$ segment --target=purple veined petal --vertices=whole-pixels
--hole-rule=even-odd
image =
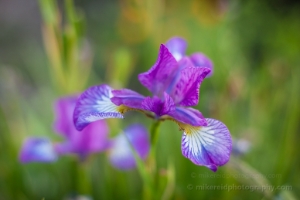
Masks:
[[[71,96],[60,98],[56,101],[54,105],[55,117],[54,126],[54,130],[67,138],[71,136],[74,131],[76,131],[73,121],[73,114],[75,106],[77,100],[79,95],[73,95],[75,96]]]
[[[155,113],[156,116],[159,117],[171,112],[175,109],[175,104],[171,97],[166,93],[164,93],[164,99],[162,100],[159,98],[155,96],[153,97],[146,97],[142,103],[142,107],[144,111],[145,110]]]
[[[167,93],[171,95],[173,99],[176,99],[176,96],[174,96],[174,92],[176,88],[175,86],[177,85],[179,80],[180,80],[182,75],[181,71],[186,68],[190,68],[194,66],[190,59],[186,56],[185,55],[178,63],[179,67],[176,74],[175,75],[168,86],[166,90]],[[175,103],[177,103],[176,101]]]
[[[124,130],[124,134],[120,134],[113,140],[111,150],[110,148],[109,158],[113,166],[119,169],[124,170],[128,170],[133,168],[136,166],[136,162],[131,148],[129,143],[127,142],[130,142],[137,153],[140,157],[141,159],[145,159],[148,155],[150,148],[150,143],[148,133],[146,129],[141,125],[137,124],[135,124],[128,127]]]
[[[161,108],[163,104],[162,100],[159,97],[155,96],[153,97],[146,97],[142,103],[142,109],[148,111],[153,112],[156,116],[160,116]]]
[[[45,138],[39,138],[31,137],[26,140],[23,145],[20,154],[20,161],[24,163],[33,162],[53,162],[57,160],[57,156],[53,146],[49,139]]]
[[[178,105],[178,104],[182,106],[194,106],[198,104],[199,98],[199,91],[201,83],[210,71],[210,69],[205,67],[189,67],[182,69],[180,72],[180,76],[175,85],[173,89],[170,93],[170,95],[173,99],[176,104]]]
[[[162,97],[163,93],[168,87],[178,72],[179,66],[177,62],[173,56],[169,51],[165,45],[161,44],[158,58],[156,62],[152,67],[152,68],[145,72],[138,75],[138,78],[142,85],[143,85],[150,91],[151,91],[154,96]]]
[[[112,93],[112,89],[107,85],[103,84],[104,85],[93,86],[88,89],[83,93],[81,95],[77,101],[74,112],[73,118],[76,129],[80,131],[92,122],[103,119],[108,118],[124,118],[118,106],[117,106],[109,99],[113,97]]]
[[[218,166],[221,166],[225,164],[229,161],[230,155],[232,148],[232,140],[229,131],[225,125],[221,122],[217,120],[213,119],[208,119],[207,117],[208,126],[202,127],[195,127],[188,133],[184,132],[182,139],[182,144],[181,148],[182,150],[182,154],[189,159],[195,164],[205,166],[212,170],[212,171],[216,171]]]
[[[165,44],[168,49],[173,56],[178,62],[185,54],[185,53],[187,46],[187,42],[182,38],[178,37],[174,37],[170,39]]]
[[[192,126],[205,126],[207,125],[207,121],[206,120],[203,116],[201,112],[195,109],[186,107],[177,107],[171,112],[167,113],[167,116],[163,116],[163,118],[175,121],[179,125],[181,129],[187,129]]]
[[[142,95],[132,90],[128,89],[122,89],[120,90],[113,90],[112,92],[113,96],[111,99],[111,100],[115,105],[119,106],[124,105],[127,107],[134,109],[142,109],[141,104],[145,97]]]
[[[190,57],[191,60],[196,67],[206,67],[210,69],[211,70],[210,73],[206,76],[209,77],[212,75],[213,71],[213,64],[211,60],[206,56],[202,53],[197,52],[197,53],[192,54]]]

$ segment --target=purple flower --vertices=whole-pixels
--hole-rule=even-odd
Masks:
[[[134,149],[141,158],[145,159],[148,154],[150,148],[147,130],[141,125],[135,124],[128,127],[124,130],[124,134],[119,134],[116,138],[110,139],[108,138],[109,130],[105,120],[100,120],[90,124],[87,128],[82,131],[77,131],[74,126],[72,118],[76,100],[77,100],[78,96],[71,96],[67,97],[61,98],[55,102],[55,115],[54,130],[64,137],[65,141],[61,143],[52,144],[50,140],[46,138],[28,138],[24,144],[20,154],[20,158],[21,162],[51,162],[56,161],[58,155],[73,154],[78,155],[83,161],[89,154],[106,151],[109,153],[109,157],[113,166],[119,169],[125,170],[134,168],[136,164],[129,142],[130,142]]]
[[[74,123],[78,131],[82,130],[92,122],[102,119],[109,118],[123,118],[123,114],[128,111],[133,110],[139,111],[157,120],[171,120],[175,122],[179,125],[180,129],[184,131],[182,139],[182,153],[194,163],[198,165],[203,165],[216,172],[218,166],[224,165],[229,159],[231,150],[232,143],[230,134],[226,126],[222,123],[213,119],[205,119],[199,111],[190,107],[198,104],[199,96],[199,88],[203,80],[212,71],[207,67],[195,67],[190,58],[178,56],[184,53],[185,47],[182,43],[169,41],[168,43],[172,53],[165,45],[161,44],[159,55],[156,63],[150,70],[138,75],[139,81],[154,95],[151,97],[146,97],[134,91],[128,89],[114,90],[107,85],[102,85],[94,86],[86,90],[78,99],[74,112]],[[174,57],[177,56],[178,62]]]
[[[56,118],[54,124],[54,130],[60,134],[65,137],[65,142],[56,144],[56,148],[59,154],[68,154],[73,153],[79,155],[83,159],[89,154],[103,151],[107,149],[110,143],[108,136],[109,132],[108,127],[105,121],[101,120],[93,123],[83,131],[77,131],[74,126],[72,118],[75,105],[78,96],[69,96],[69,97],[59,98],[55,103],[55,113]]]
[[[133,124],[128,127],[124,130],[124,134],[120,134],[115,137],[112,142],[111,148],[109,150],[109,158],[111,162],[111,164],[117,168],[125,170],[134,168],[136,165],[135,159],[131,148],[134,148],[140,158],[144,160],[148,155],[150,148],[150,144],[149,140],[148,133],[144,126],[137,124]],[[131,143],[132,147],[130,145]]]
[[[206,76],[208,77],[212,75],[213,71],[213,64],[210,59],[206,57],[203,53],[198,52],[194,53],[188,57],[185,54],[187,46],[187,42],[182,38],[178,37],[173,37],[166,42],[166,46],[170,52],[178,62],[179,61],[184,57],[190,59],[191,62],[197,67],[206,67],[210,69],[211,69],[211,72]]]
[[[28,138],[24,143],[19,157],[20,161],[24,163],[31,162],[53,162],[57,160],[57,155],[54,148],[49,139],[45,138],[41,138],[33,137],[32,138]]]

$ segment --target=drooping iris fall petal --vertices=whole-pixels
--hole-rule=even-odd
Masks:
[[[208,125],[203,127],[193,127],[189,133],[184,132],[182,139],[182,151],[183,155],[189,159],[197,165],[201,165],[205,166],[209,168],[213,171],[216,171],[218,166],[221,166],[227,163],[229,159],[232,147],[232,140],[229,131],[225,125],[221,122],[217,120],[211,119],[206,119]]]
[[[124,118],[117,106],[109,99],[113,97],[112,93],[112,89],[107,85],[103,84],[104,85],[95,86],[91,87],[81,94],[81,95],[77,101],[73,116],[74,122],[76,129],[80,131],[92,122],[103,119],[108,118]]]

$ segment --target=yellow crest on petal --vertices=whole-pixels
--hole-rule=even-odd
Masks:
[[[117,107],[117,111],[122,114],[123,114],[129,111],[134,110],[135,110],[135,109],[128,107],[122,104],[123,105],[121,105]]]
[[[174,121],[177,125],[178,123],[179,129],[180,131],[184,131],[187,134],[191,134],[191,133],[199,131],[202,127],[200,126],[194,126],[180,122],[171,117],[167,115],[165,115],[161,117],[160,120],[169,120]]]

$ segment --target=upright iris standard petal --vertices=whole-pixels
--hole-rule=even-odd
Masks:
[[[185,50],[186,52],[187,45],[186,41],[182,38],[178,37],[174,37],[170,39],[165,44],[168,49],[172,54],[177,61],[179,61],[185,54]]]
[[[143,85],[156,96],[161,97],[177,74],[179,66],[177,62],[173,56],[169,51],[166,46],[162,44],[160,47],[159,55],[157,60],[153,67],[152,68],[146,72],[139,74],[138,78],[142,85]]]
[[[147,156],[149,152],[150,146],[149,137],[147,131],[143,126],[138,124],[135,124],[128,127],[124,130],[124,134],[120,134],[112,141],[112,145],[110,151],[110,155],[109,153],[110,160],[113,166],[120,169],[126,170],[134,168],[136,166],[136,162],[130,145],[129,142],[130,142],[132,146],[137,153],[141,159],[145,159]]]
[[[76,102],[79,96],[75,95],[71,96],[60,98],[56,101],[54,105],[55,117],[54,126],[54,130],[62,135],[66,138],[70,137],[76,130],[73,123],[73,114]]]
[[[208,77],[212,75],[213,71],[213,64],[211,60],[202,53],[197,52],[197,53],[192,54],[190,57],[191,60],[196,67],[205,67],[210,69],[212,71],[206,76]]]
[[[184,132],[182,139],[182,151],[183,155],[189,159],[194,163],[198,165],[202,165],[207,167],[213,171],[216,171],[218,166],[221,166],[225,164],[229,161],[230,154],[232,147],[232,140],[229,131],[225,125],[221,122],[214,119],[206,119],[208,126],[202,127],[195,127],[188,133]]]
[[[21,150],[20,157],[20,161],[24,163],[31,162],[52,162],[56,161],[57,157],[56,153],[52,144],[47,138],[39,138],[31,137],[33,138],[29,138],[25,141]]]
[[[109,148],[110,144],[110,140],[108,139],[109,129],[105,120],[101,120],[94,122],[87,126],[83,131],[79,132],[80,134],[76,141],[76,145],[78,153],[85,153],[86,155],[91,153],[100,152],[105,150]]]
[[[55,103],[55,115],[56,119],[54,129],[58,132],[65,136],[65,142],[61,143],[55,144],[56,151],[60,154],[65,154],[74,153],[78,155],[83,158],[87,156],[88,154],[105,150],[107,147],[109,142],[108,139],[108,128],[106,123],[103,119],[92,123],[82,131],[77,131],[74,125],[73,120],[73,114],[76,103],[78,96],[74,95],[75,96],[69,96],[58,99]]]
[[[95,122],[94,122],[87,126],[84,130],[80,131],[75,130],[72,134],[65,142],[56,144],[56,148],[59,154],[67,154],[74,153],[78,155],[83,159],[90,154],[93,153],[104,151],[108,149],[110,145],[110,141],[108,137],[108,133],[109,133],[108,127],[105,121],[104,120],[100,120]]]
[[[123,116],[118,109],[118,107],[109,99],[113,97],[112,93],[112,89],[107,85],[103,84],[104,85],[93,86],[88,89],[81,95],[77,101],[74,112],[73,118],[76,129],[80,131],[92,122],[103,119],[108,118],[123,118]]]
[[[187,67],[180,71],[180,75],[174,87],[171,91],[170,96],[172,96],[176,104],[178,104],[182,106],[194,106],[198,104],[199,98],[199,89],[202,82],[206,76],[210,71],[210,70],[211,69],[207,68]]]

